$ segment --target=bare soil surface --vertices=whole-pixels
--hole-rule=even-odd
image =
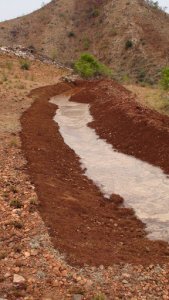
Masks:
[[[32,93],[37,99],[28,111],[22,116],[22,143],[28,162],[29,173],[36,188],[40,203],[39,209],[52,238],[52,242],[56,248],[65,253],[67,261],[72,264],[79,265],[89,264],[95,266],[103,265],[109,266],[115,263],[124,263],[144,264],[169,262],[169,249],[167,243],[160,241],[151,241],[146,238],[144,226],[135,216],[133,211],[118,205],[118,195],[113,195],[113,201],[109,202],[103,197],[97,188],[83,173],[80,167],[79,159],[75,154],[64,142],[58,130],[58,126],[52,119],[57,108],[49,102],[50,97],[76,87],[76,93],[72,96],[72,100],[91,104],[91,112],[94,117],[94,121],[91,125],[101,137],[105,139],[119,150],[161,167],[168,173],[168,153],[169,135],[168,131],[169,119],[149,110],[144,109],[136,103],[131,93],[113,81],[97,81],[95,82],[76,82],[75,86],[63,84],[36,89]]]

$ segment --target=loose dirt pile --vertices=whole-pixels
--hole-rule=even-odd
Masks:
[[[128,154],[162,168],[168,175],[169,171],[169,162],[168,158],[169,140],[169,118],[156,112],[144,107],[136,101],[133,94],[117,83],[110,81],[99,81],[95,83],[85,83],[78,81],[76,86],[83,87],[81,91],[72,97],[72,101],[74,101],[91,104],[91,112],[94,118],[94,122],[90,126],[94,128],[100,137],[104,139],[122,153]]]
[[[103,198],[99,191],[86,176],[83,175],[78,158],[73,151],[64,142],[53,119],[56,109],[48,100],[53,96],[64,92],[73,87],[65,84],[58,84],[60,85],[46,87],[35,90],[32,95],[36,95],[37,99],[32,106],[24,115],[22,119],[22,137],[23,149],[26,154],[30,174],[37,190],[40,203],[39,209],[52,237],[52,240],[56,248],[65,253],[68,261],[72,264],[80,265],[89,264],[98,266],[102,264],[109,266],[113,263],[122,263],[120,262],[147,264],[157,262],[167,262],[169,253],[168,244],[161,242],[152,242],[146,239],[144,230],[144,226],[140,221],[136,219],[132,210],[122,208],[118,206],[118,196],[114,195],[114,201],[110,202]],[[114,138],[112,142],[116,141],[115,147],[124,152],[137,145],[135,148],[139,150],[140,158],[145,159],[141,152],[143,140],[145,149],[149,149],[147,143],[146,137],[142,137],[145,130],[144,125],[140,125],[141,131],[141,140],[139,146],[135,130],[138,134],[137,119],[139,115],[138,125],[142,121],[139,113],[135,114],[134,107],[140,112],[138,105],[134,101],[130,93],[112,81],[101,81],[88,83],[77,82],[77,86],[83,88],[79,93],[78,90],[71,100],[75,101],[91,103],[91,111],[94,116],[95,120],[92,125],[97,131],[101,137],[105,138],[111,134]],[[150,130],[146,130],[146,135],[152,130],[150,126]],[[127,108],[127,113],[122,112]],[[117,102],[118,97],[122,99]],[[158,132],[155,126],[155,132]],[[148,156],[149,150],[146,153]]]

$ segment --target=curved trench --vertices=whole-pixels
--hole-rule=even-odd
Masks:
[[[58,123],[60,132],[65,142],[80,158],[82,170],[85,170],[85,175],[97,185],[105,197],[109,199],[112,194],[118,194],[124,198],[124,205],[133,208],[137,216],[142,222],[146,224],[146,230],[148,233],[148,238],[169,241],[169,178],[163,173],[161,169],[128,155],[118,152],[109,144],[105,141],[101,139],[96,135],[95,130],[87,126],[93,119],[90,113],[89,105],[70,101],[71,96],[62,94],[51,99],[51,103],[55,104],[58,108],[54,120]]]
[[[50,86],[37,89],[32,92],[32,96],[36,98],[35,102],[22,117],[21,121],[22,125],[22,130],[21,135],[23,152],[24,150],[28,163],[28,170],[37,192],[40,201],[39,210],[44,221],[49,230],[54,246],[65,255],[68,262],[75,265],[84,265],[82,264],[99,265],[103,264],[106,266],[116,263],[120,263],[124,262],[138,264],[163,263],[168,261],[169,252],[167,243],[162,241],[152,241],[147,239],[144,225],[135,215],[133,209],[119,206],[119,196],[115,194],[111,197],[112,201],[108,201],[102,194],[99,189],[92,180],[85,176],[84,172],[81,167],[81,162],[76,154],[64,141],[59,131],[59,127],[57,123],[53,121],[56,111],[56,106],[48,102],[51,98],[64,92],[73,89],[74,85],[64,84],[62,83],[55,86]],[[79,102],[85,102],[83,96],[85,84],[88,91],[88,97],[85,99],[87,103],[92,103],[91,110],[98,109],[102,102],[96,104],[95,99],[91,97],[88,83],[76,83],[76,90],[79,85],[81,90],[72,97],[76,102],[78,97]],[[98,85],[109,87],[120,91],[121,87],[114,83],[104,81],[90,83],[96,89]],[[106,94],[103,87],[103,93],[99,86],[99,91],[100,99],[103,99]],[[116,102],[111,94],[111,100],[113,104],[111,114],[112,117]],[[121,96],[128,95],[128,91],[122,90]],[[105,122],[104,134],[108,128],[107,123]],[[104,113],[108,115],[110,111],[106,111],[106,104]],[[126,118],[130,120],[130,116],[126,114]],[[100,129],[103,124],[99,122]],[[98,116],[101,117],[102,111]],[[98,132],[98,125],[96,129]]]

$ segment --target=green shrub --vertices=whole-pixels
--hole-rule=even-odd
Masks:
[[[85,78],[89,78],[94,77],[99,75],[110,76],[112,75],[112,73],[110,69],[106,66],[105,65],[100,63],[93,55],[87,53],[83,53],[80,58],[75,62],[74,67],[75,71],[83,77]]]
[[[29,70],[30,68],[30,62],[29,62],[26,60],[21,60],[20,63],[21,69],[24,70]]]
[[[166,68],[163,68],[161,78],[161,82],[160,80],[161,85],[164,90],[169,90],[169,67],[164,67]]]
[[[75,37],[75,33],[73,31],[69,31],[71,32],[68,32],[68,37],[71,37],[69,38],[74,37]]]
[[[130,40],[127,40],[125,46],[126,49],[132,48],[133,44],[134,43]]]
[[[51,52],[50,58],[51,56],[52,61],[55,61],[57,58],[57,53],[56,49],[53,49]]]

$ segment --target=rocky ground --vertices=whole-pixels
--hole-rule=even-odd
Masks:
[[[30,70],[26,71],[21,70],[19,60],[13,57],[5,56],[0,56],[0,67],[1,73],[0,96],[1,107],[0,112],[0,190],[0,268],[0,299],[5,299],[9,300],[18,299],[35,299],[39,300],[72,299],[76,300],[87,299],[169,299],[169,268],[167,263],[163,264],[151,264],[146,266],[130,264],[113,264],[106,268],[102,265],[97,267],[86,265],[82,267],[68,265],[62,253],[59,253],[53,246],[46,227],[38,210],[39,201],[33,184],[27,172],[26,160],[21,149],[21,144],[19,132],[21,128],[19,121],[21,115],[31,104],[33,99],[26,97],[31,89],[41,86],[56,83],[63,72],[54,68],[53,66],[45,65],[38,62],[31,62]]]

